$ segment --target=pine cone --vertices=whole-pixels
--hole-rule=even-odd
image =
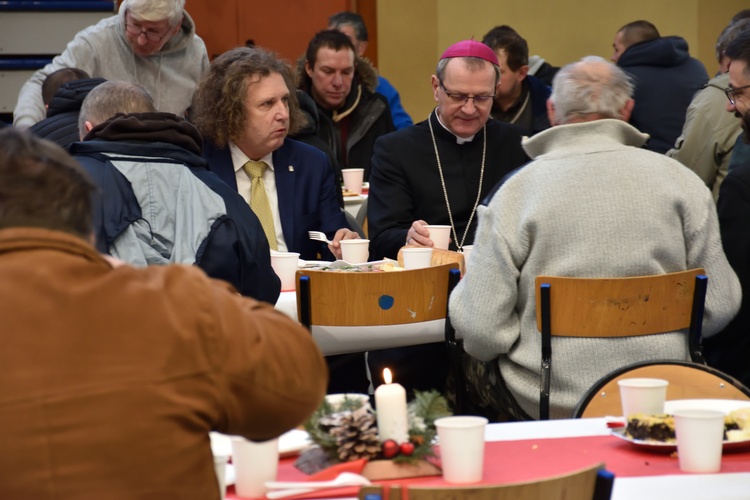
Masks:
[[[380,453],[381,445],[378,436],[375,416],[365,408],[361,408],[348,415],[342,417],[338,426],[331,429],[330,434],[335,437],[337,446],[337,457],[343,462],[352,461],[363,458],[372,459]]]

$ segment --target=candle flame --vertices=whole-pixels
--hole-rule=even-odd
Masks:
[[[392,374],[390,370],[391,369],[385,368],[383,372],[383,377],[385,384],[391,384],[392,382]]]

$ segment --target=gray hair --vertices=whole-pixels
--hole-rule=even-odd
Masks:
[[[716,49],[716,56],[718,61],[721,62],[727,48],[732,41],[741,33],[750,27],[750,18],[745,18],[734,21],[724,28],[717,40]]]
[[[466,67],[472,72],[480,71],[485,68],[485,64],[491,64],[495,73],[495,85],[496,87],[500,80],[500,70],[498,66],[489,62],[484,59],[476,57],[467,56],[467,57],[446,58],[439,61],[436,70],[436,75],[440,82],[443,82],[447,65],[451,60],[458,59],[462,60]]]
[[[171,27],[175,27],[183,19],[185,0],[124,0],[121,5],[119,11],[124,14],[127,10],[134,16],[140,20],[155,22],[168,20]]]
[[[606,117],[619,118],[620,112],[632,96],[633,92],[633,84],[630,77],[620,68],[598,56],[587,56],[576,62],[564,66],[554,77],[550,99],[554,105],[556,118],[560,124],[565,123],[574,118],[589,115],[602,115]]]
[[[101,84],[91,90],[82,103],[78,121],[80,138],[86,136],[87,132],[85,122],[89,121],[96,126],[106,121],[118,113],[133,113],[156,112],[155,104],[151,95],[142,85],[133,82],[119,81],[109,81]]]

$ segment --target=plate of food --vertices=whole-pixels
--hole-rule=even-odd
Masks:
[[[638,414],[628,418],[627,426],[611,429],[612,435],[629,443],[637,448],[653,452],[671,453],[676,450],[674,418],[671,414],[653,415]],[[745,451],[750,451],[750,407],[744,407],[729,411],[725,419],[725,436],[723,448],[724,452]]]
[[[352,203],[365,200],[368,196],[361,194],[357,193],[348,191],[344,191],[343,194],[345,204]]]

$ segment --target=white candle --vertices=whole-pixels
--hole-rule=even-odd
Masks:
[[[392,383],[390,370],[385,368],[383,376],[386,383],[378,387],[375,392],[375,397],[377,422],[380,441],[384,441],[391,439],[400,444],[408,441],[408,421],[407,412],[406,391],[400,384]]]

